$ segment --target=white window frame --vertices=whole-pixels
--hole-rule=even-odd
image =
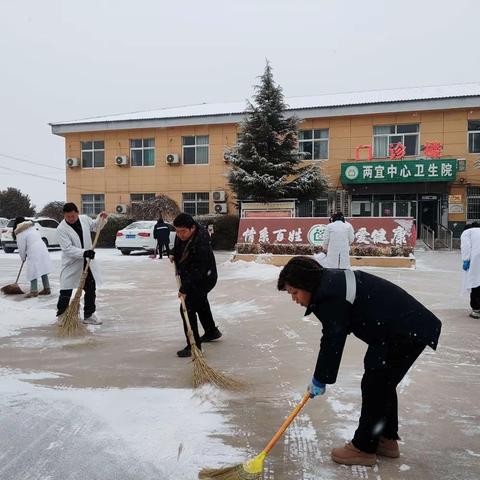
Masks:
[[[389,124],[373,125],[373,132],[375,132],[375,127],[394,127],[396,133],[399,126],[414,125],[418,125],[418,131],[410,133],[399,133],[377,134],[373,133],[372,148],[374,158],[389,158],[389,146],[392,142],[390,141],[390,137],[402,137],[401,143],[405,146],[405,136],[417,136],[416,153],[405,155],[411,157],[418,156],[420,149],[420,123],[415,123],[407,124]],[[379,137],[387,137],[387,150],[386,155],[379,155],[375,148],[375,138]]]
[[[303,144],[310,143],[312,144],[312,158],[305,158],[303,160],[322,161],[328,160],[329,156],[329,128],[317,128],[313,129],[303,129],[298,132],[311,132],[313,138],[305,140],[298,139],[299,152],[301,150],[300,146]],[[324,158],[313,158],[313,155],[315,151],[314,144],[315,142],[322,143],[326,143],[327,147],[327,156]],[[315,131],[322,131],[322,130],[327,132],[327,138],[315,138]]]
[[[156,160],[155,147],[155,138],[152,137],[148,138],[130,138],[130,166],[136,168],[134,167],[145,168],[150,168],[155,167]],[[132,151],[141,151],[142,155],[142,165],[133,165],[133,158]],[[153,152],[153,165],[145,165],[145,151],[152,150]],[[136,141],[142,141],[142,147],[132,147],[132,143]],[[153,142],[153,146],[145,146],[145,142],[150,140],[154,141]]]
[[[206,215],[210,213],[210,192],[182,192],[182,211],[189,213],[193,216],[200,215]],[[207,211],[205,212],[198,213],[198,205],[207,205]],[[186,208],[186,204],[195,204],[195,213],[191,213],[191,210],[188,208]],[[195,199],[185,199],[185,195],[195,195]],[[203,198],[199,199],[199,195],[207,196],[207,201]]]
[[[210,158],[209,147],[209,135],[186,135],[182,137],[182,163],[185,165],[199,165],[197,166],[209,165]],[[203,148],[207,147],[207,163],[197,163],[197,150],[199,147]],[[185,149],[194,149],[195,157],[195,163],[185,163]],[[187,138],[194,138],[195,142],[193,145],[185,145],[183,140]],[[198,137],[206,137],[208,143],[204,144],[198,144],[197,141]]]
[[[467,193],[466,191],[467,199],[467,207],[466,216],[467,222],[476,221],[480,221],[480,187],[467,187]],[[471,201],[477,204],[475,209],[479,214],[475,217],[469,216],[470,209],[470,205]]]
[[[81,194],[81,210],[83,214],[90,215],[96,215],[101,212],[105,210],[105,194]],[[93,205],[93,212],[89,213],[85,213],[85,205]],[[85,197],[92,197],[92,200],[85,200]],[[95,197],[102,197],[102,200],[99,200]]]
[[[104,140],[87,140],[83,141],[80,141],[81,159],[81,163],[82,169],[105,168],[105,144]],[[103,166],[95,166],[95,153],[103,151]],[[84,152],[92,154],[92,166],[85,166],[83,156]],[[84,143],[92,143],[92,149],[84,149],[83,146]],[[95,142],[103,142],[103,148],[95,148]]]
[[[475,153],[480,153],[480,127],[479,125],[479,130],[470,130],[469,126],[469,122],[480,122],[480,120],[473,119],[469,119],[467,123],[467,129],[468,133],[467,138],[467,143],[468,153],[477,154]],[[477,137],[479,139],[472,141],[473,145],[478,144],[478,148],[475,152],[475,150],[470,150],[470,135],[474,136],[473,138]]]

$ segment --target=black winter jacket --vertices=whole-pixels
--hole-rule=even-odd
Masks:
[[[175,264],[180,277],[182,286],[180,291],[188,296],[194,297],[200,295],[205,295],[214,288],[217,281],[217,272],[216,263],[210,241],[210,237],[207,231],[203,226],[196,224],[197,230],[193,236],[188,241],[184,242],[177,236],[175,240],[173,252]]]
[[[400,287],[384,279],[362,271],[355,271],[356,287],[356,295],[353,304],[346,300],[346,279],[344,270],[334,269],[324,269],[319,287],[313,293],[310,305],[304,315],[308,315],[313,312],[322,323],[323,331],[314,377],[320,382],[328,384],[335,383],[347,335],[351,333],[369,345],[364,361],[365,369],[379,369],[384,365],[390,344],[401,342],[428,345],[435,351],[441,329],[441,321],[417,300]]]
[[[169,226],[164,222],[157,221],[157,222],[154,227],[153,234],[154,238],[158,240],[163,243],[169,243],[169,237],[170,233]]]

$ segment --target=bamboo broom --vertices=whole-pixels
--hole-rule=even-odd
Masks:
[[[204,384],[211,384],[220,388],[233,390],[238,389],[242,386],[242,383],[215,370],[207,364],[201,350],[197,347],[191,326],[184,298],[184,296],[180,296],[182,310],[184,315],[189,343],[191,348],[193,369],[193,381],[194,389]],[[178,288],[180,291],[181,283],[180,277],[176,271],[176,279]]]
[[[25,261],[22,261],[17,277],[15,283],[3,286],[1,290],[4,294],[11,295],[22,294],[24,293],[18,284],[19,278],[23,268]]]
[[[79,286],[76,291],[73,299],[69,304],[66,310],[59,317],[57,323],[57,332],[59,336],[66,337],[80,336],[88,333],[88,329],[86,327],[81,321],[79,311],[81,297],[88,273],[91,259],[88,258],[82,273]],[[100,217],[98,218],[96,232],[91,250],[94,250],[98,240],[100,232],[106,223],[107,219]]]
[[[202,469],[198,478],[202,480],[262,480],[263,477],[264,463],[266,457],[280,438],[284,432],[292,422],[310,398],[310,394],[308,391],[304,396],[301,401],[290,414],[261,453],[255,457],[239,465],[218,469]]]

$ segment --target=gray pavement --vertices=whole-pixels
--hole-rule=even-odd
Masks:
[[[205,346],[206,359],[210,366],[244,381],[248,385],[242,393],[224,393],[207,389],[201,391],[202,401],[191,389],[191,364],[174,353],[184,345],[172,268],[168,261],[151,260],[146,256],[123,257],[112,250],[99,250],[98,257],[104,271],[105,285],[98,295],[98,314],[105,323],[87,338],[76,340],[57,340],[52,325],[58,285],[59,252],[52,253],[56,271],[52,276],[54,296],[34,299],[2,298],[0,305],[0,329],[7,324],[10,335],[0,338],[0,478],[11,480],[104,479],[194,479],[199,467],[234,463],[258,454],[306,389],[315,363],[322,328],[314,317],[302,318],[303,310],[274,288],[279,269],[271,266],[228,262],[229,253],[217,253],[220,281],[210,297],[214,315],[224,335],[220,341]],[[444,322],[438,352],[425,351],[399,388],[401,456],[398,460],[381,459],[375,468],[338,466],[329,459],[329,450],[351,438],[359,415],[363,344],[353,337],[348,339],[337,383],[328,387],[326,396],[310,401],[267,459],[265,478],[278,480],[351,479],[393,480],[408,479],[454,479],[471,480],[480,478],[480,405],[478,400],[480,379],[480,320],[470,319],[467,300],[460,296],[461,267],[459,252],[417,252],[418,269],[372,269],[368,270],[399,284],[434,311]],[[0,253],[0,286],[14,281],[18,265],[18,256]],[[22,328],[11,334],[17,320]],[[208,431],[207,440],[199,434]]]

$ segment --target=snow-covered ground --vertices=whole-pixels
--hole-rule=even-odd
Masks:
[[[278,267],[244,262],[229,263],[227,253],[218,253],[219,283],[210,296],[214,316],[224,335],[220,341],[204,346],[208,365],[245,381],[246,389],[235,394],[211,388],[191,389],[191,363],[174,355],[184,344],[172,267],[168,261],[151,260],[145,255],[123,256],[113,250],[99,250],[97,256],[105,277],[105,286],[98,291],[97,306],[105,325],[92,329],[92,334],[82,339],[58,339],[53,326],[58,289],[60,252],[50,252],[56,269],[52,276],[53,296],[26,300],[22,296],[0,297],[0,480],[120,479],[171,480],[196,479],[199,468],[237,463],[258,454],[303,393],[313,370],[321,331],[315,317],[303,318],[301,309],[275,289]],[[468,318],[468,301],[460,296],[460,258],[458,252],[417,252],[417,269],[368,269],[402,286],[431,308],[444,322],[438,352],[426,351],[399,387],[401,456],[398,460],[381,459],[375,468],[338,466],[329,460],[329,450],[351,438],[359,415],[363,344],[352,337],[348,340],[338,380],[323,397],[309,402],[266,461],[265,479],[334,480],[352,478],[379,480],[422,479],[454,479],[471,480],[480,478],[480,408],[478,398],[480,379],[480,321]],[[13,282],[19,267],[18,255],[0,254],[0,286]]]

